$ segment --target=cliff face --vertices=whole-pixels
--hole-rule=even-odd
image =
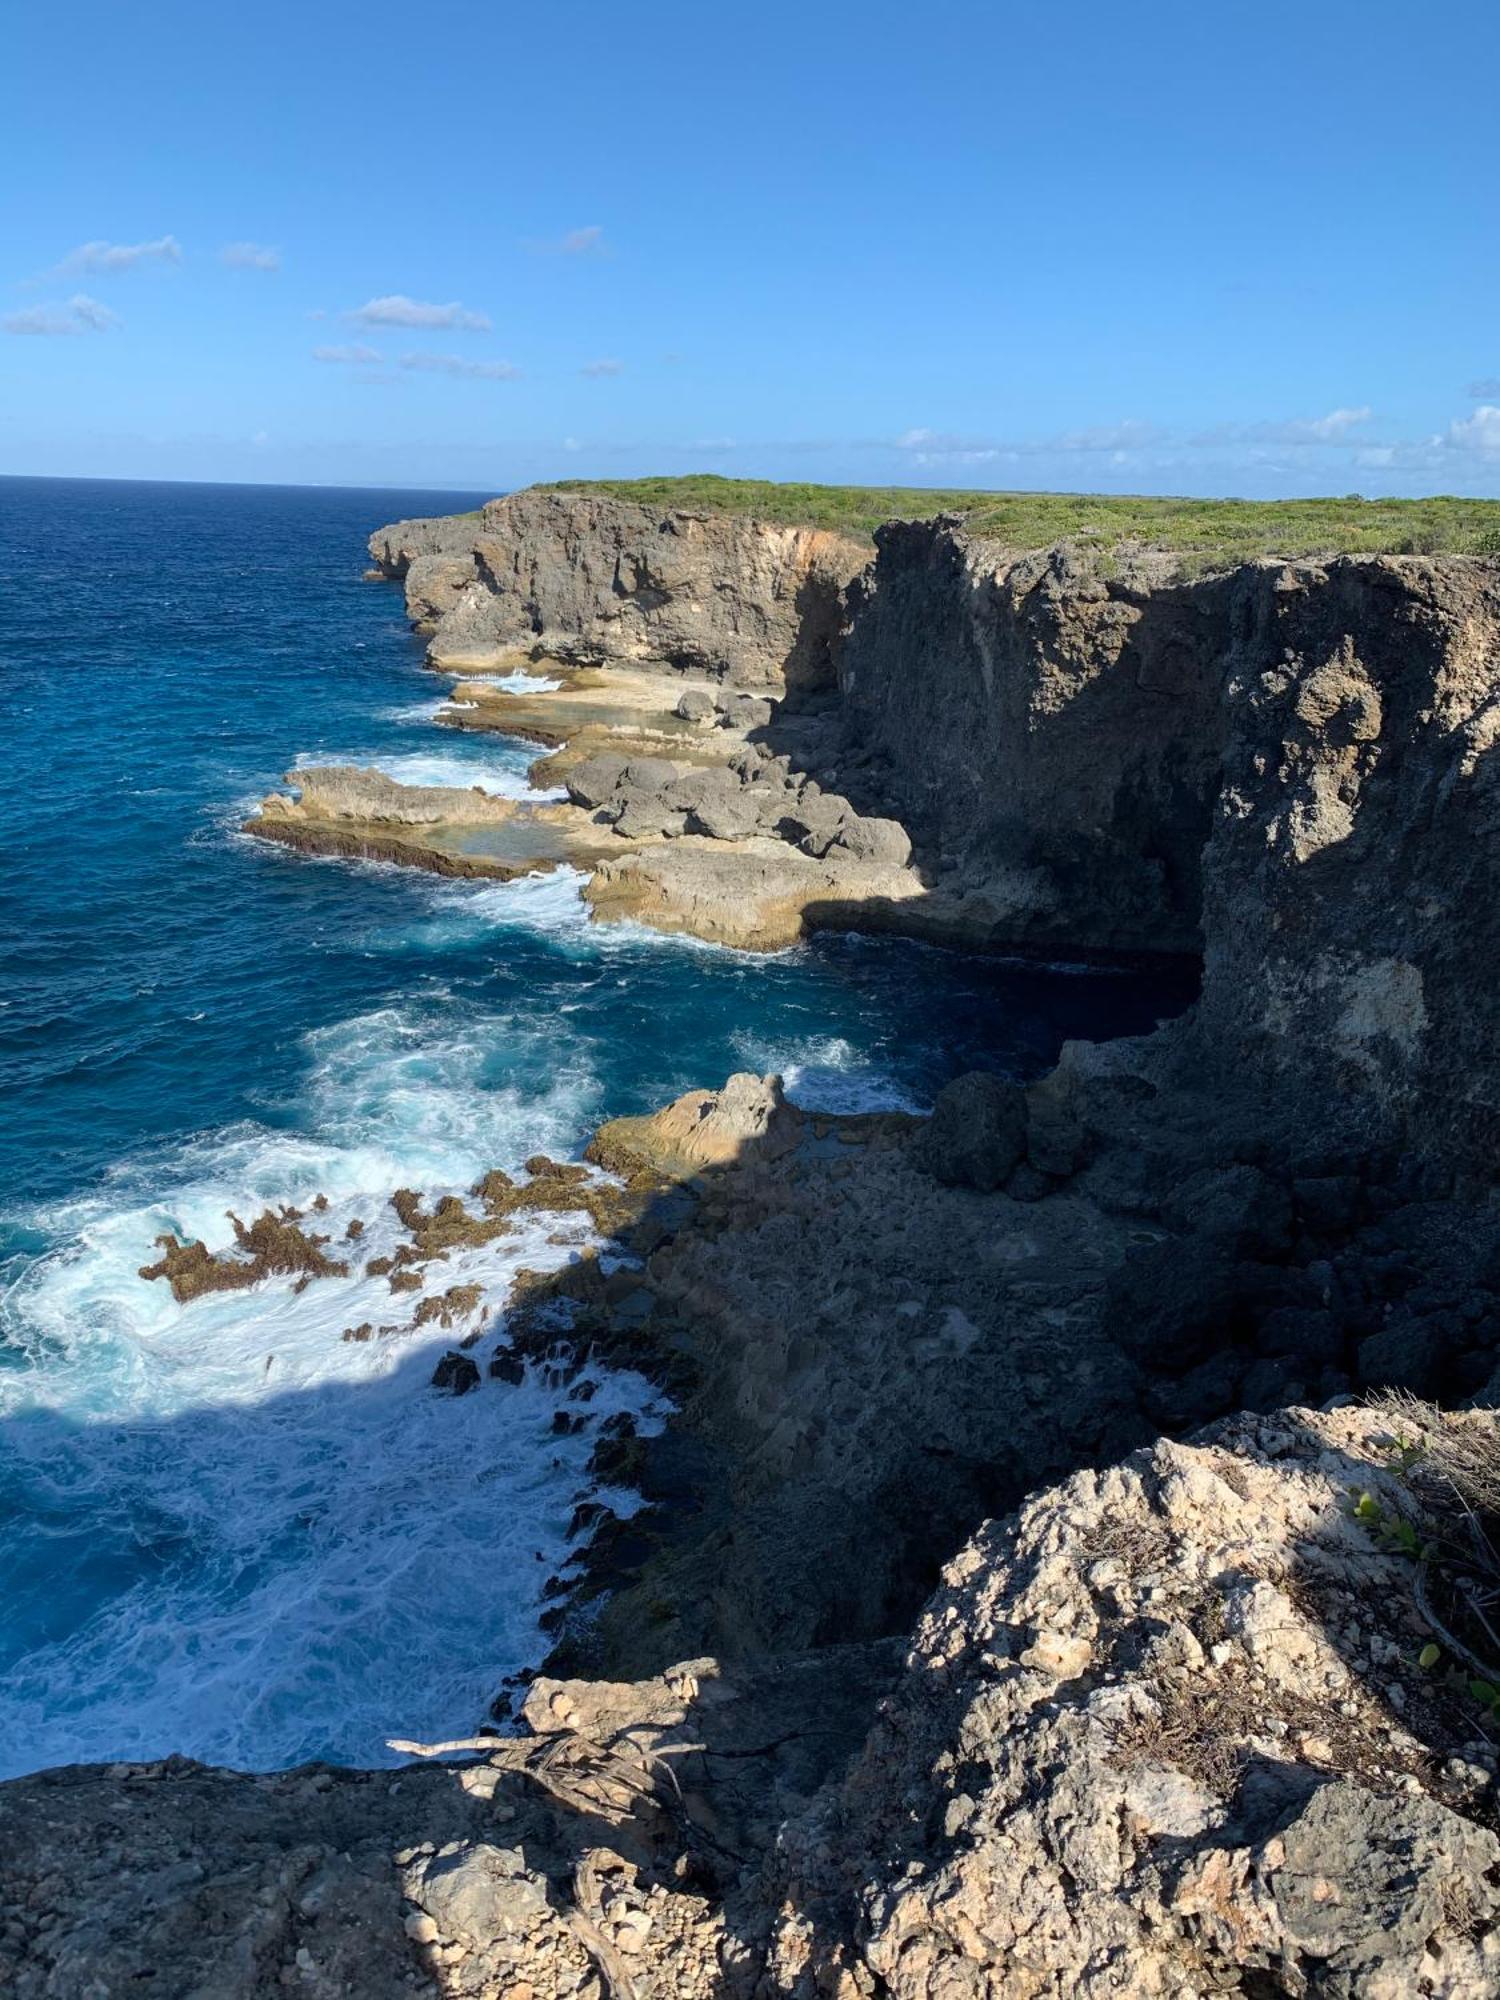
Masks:
[[[412,616],[431,633],[429,656],[435,664],[471,669],[527,654],[583,663],[612,660],[709,673],[733,685],[771,688],[812,686],[832,680],[831,650],[841,617],[843,587],[868,558],[866,550],[837,536],[813,530],[772,527],[728,515],[664,512],[592,496],[526,491],[492,503],[457,533],[443,523],[404,523],[371,537],[371,557],[386,574],[405,577]]]
[[[1493,884],[1500,855],[1500,781],[1489,753],[1500,731],[1500,571],[1480,560],[1375,557],[1290,565],[1257,562],[1225,576],[1185,582],[1163,560],[1138,559],[1105,576],[1097,558],[1065,549],[1017,558],[940,521],[885,528],[874,567],[852,585],[838,680],[849,729],[879,763],[891,803],[922,848],[956,870],[977,909],[988,897],[1015,942],[1204,950],[1204,996],[1189,1024],[1168,1040],[1174,1081],[1278,1103],[1293,1126],[1318,1102],[1321,1139],[1404,1144],[1474,1164],[1493,1151],[1496,1115],[1478,967],[1496,961]]]
[[[883,760],[893,805],[915,836],[991,898],[1014,942],[1191,951],[1197,946],[1201,860],[1223,751],[1222,640],[1230,584],[1174,582],[1169,562],[1142,560],[1106,580],[1097,558],[1065,548],[1021,555],[966,536],[956,521],[894,523],[877,533],[877,561],[853,584],[838,673],[843,708],[860,745]]]
[[[892,927],[983,946],[1203,953],[1205,989],[1191,1021],[1162,1041],[1163,1075],[1176,1085],[1259,1101],[1267,1123],[1296,1128],[1311,1095],[1328,1145],[1408,1145],[1471,1172],[1492,1154],[1500,1112],[1491,1086],[1477,968],[1496,959],[1497,778],[1491,753],[1500,723],[1500,568],[1477,558],[1366,557],[1290,564],[1262,561],[1194,580],[1165,555],[1112,557],[1075,545],[1022,554],[967,535],[956,518],[888,524],[871,563],[853,542],[722,514],[663,513],[591,495],[524,492],[452,521],[398,523],[370,541],[379,568],[405,577],[410,607],[439,662],[487,665],[519,653],[700,671],[784,696],[764,738],[796,764],[809,701],[836,675],[836,710],[814,721],[826,761],[866,812],[900,817],[930,892],[891,913]]]
[[[1356,1142],[1384,1141],[1490,1178],[1497,1134],[1490,970],[1498,960],[1494,886],[1500,861],[1500,770],[1491,753],[1500,729],[1500,568],[1466,559],[1374,558],[1256,573],[1254,590],[1242,590],[1225,667],[1226,755],[1204,870],[1205,979],[1201,1006],[1181,1042],[1180,1069],[1211,1079],[1238,1073],[1304,1123],[1310,1106],[1324,1127],[1345,1126]]]

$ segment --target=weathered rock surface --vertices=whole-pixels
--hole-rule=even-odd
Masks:
[[[1500,1843],[1494,1831],[1495,1757],[1462,1681],[1418,1664],[1427,1627],[1411,1587],[1411,1561],[1370,1520],[1421,1522],[1422,1495],[1408,1479],[1412,1415],[1349,1408],[1233,1421],[1189,1444],[1161,1443],[1041,1493],[973,1538],[948,1565],[899,1670],[890,1648],[839,1645],[729,1672],[703,1656],[633,1683],[540,1678],[527,1691],[522,1739],[469,1745],[464,1769],[242,1777],[175,1761],[49,1773],[0,1788],[0,1961],[19,2000],[140,1992],[152,2000],[265,2000],[283,1994],[614,2000],[946,2000],[946,1996],[1325,1995],[1331,2000],[1483,2000],[1500,1988]]]
[[[294,799],[278,792],[268,795],[260,809],[263,816],[284,820],[343,820],[411,826],[500,823],[514,817],[515,802],[485,792],[481,787],[464,788],[404,785],[373,767],[345,766],[305,766],[288,772],[283,781],[300,795]]]
[[[1389,1413],[1352,1409],[1238,1420],[1190,1445],[1161,1443],[1104,1472],[1081,1473],[985,1530],[954,1559],[918,1626],[906,1674],[846,1779],[784,1840],[773,1883],[782,1905],[767,1991],[799,1995],[879,1992],[900,2000],[975,1993],[1037,1996],[1242,1993],[1483,1996],[1500,1990],[1500,1844],[1494,1833],[1494,1758],[1463,1687],[1440,1687],[1416,1662],[1427,1628],[1413,1601],[1410,1568],[1352,1509],[1361,1492],[1391,1520],[1416,1517]]]
[[[471,669],[540,653],[575,662],[642,662],[704,673],[741,686],[774,688],[830,681],[843,587],[869,557],[866,548],[824,531],[773,527],[724,514],[655,510],[590,494],[548,493],[533,489],[488,504],[477,521],[401,523],[370,538],[376,566],[411,583],[411,615],[431,630],[430,656],[435,664]],[[416,556],[471,561],[473,575],[435,619],[430,570],[414,573]],[[450,591],[460,572],[445,569],[441,590]]]
[[[599,1131],[591,1145],[591,1156],[606,1164],[617,1158],[643,1162],[663,1174],[690,1175],[705,1167],[723,1167],[779,1158],[796,1147],[804,1125],[803,1115],[786,1100],[780,1077],[739,1073],[731,1076],[721,1090],[688,1092],[660,1111],[645,1117],[613,1120]]]

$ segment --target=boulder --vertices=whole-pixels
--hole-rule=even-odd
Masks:
[[[626,792],[614,821],[614,830],[619,836],[635,839],[676,836],[686,831],[686,815],[667,806],[657,794]]]
[[[1366,1388],[1400,1388],[1420,1396],[1430,1391],[1442,1359],[1440,1344],[1431,1323],[1398,1311],[1381,1329],[1360,1342],[1358,1352],[1358,1377]]]
[[[688,689],[679,697],[673,712],[680,719],[695,723],[707,723],[713,720],[717,712],[714,696],[701,689]]]
[[[918,1142],[918,1155],[923,1165],[942,1183],[992,1191],[1002,1185],[1021,1162],[1026,1147],[1026,1095],[1014,1081],[988,1072],[973,1072],[954,1079],[938,1095],[931,1117]]]
[[[772,721],[776,705],[768,699],[746,695],[719,697],[720,726],[747,729],[764,727]]]
[[[1257,1329],[1256,1342],[1261,1352],[1267,1356],[1284,1357],[1314,1371],[1341,1358],[1344,1344],[1343,1329],[1335,1314],[1324,1308],[1281,1307],[1270,1312]]]
[[[613,797],[627,768],[628,759],[616,753],[601,753],[578,764],[566,777],[565,783],[570,799],[576,804],[592,809],[600,807]]]
[[[888,818],[850,815],[841,825],[835,845],[859,861],[904,867],[911,857],[911,840],[899,822]]]
[[[847,802],[834,796],[820,793],[801,799],[778,823],[777,831],[816,858],[823,857],[839,838],[850,812]]]
[[[626,762],[621,777],[623,787],[642,793],[662,794],[680,775],[679,766],[669,759],[646,756],[633,758]]]
[[[718,840],[743,840],[765,831],[764,812],[767,796],[743,788],[734,794],[709,795],[688,815],[688,830]]]

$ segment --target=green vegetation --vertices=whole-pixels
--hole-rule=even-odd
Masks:
[[[1441,497],[1369,501],[1353,494],[1340,499],[1254,501],[889,487],[849,487],[732,479],[701,473],[675,478],[554,482],[548,490],[594,492],[655,507],[681,507],[743,514],[779,524],[817,527],[868,539],[878,525],[894,518],[924,518],[939,512],[963,512],[972,531],[1021,549],[1043,547],[1068,537],[1081,537],[1108,551],[1128,543],[1180,552],[1203,568],[1264,556],[1297,556],[1339,553],[1427,553],[1500,554],[1500,501]]]

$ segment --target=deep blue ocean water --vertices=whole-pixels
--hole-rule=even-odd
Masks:
[[[1067,1036],[1140,1032],[1187,996],[1158,978],[1019,967],[884,941],[830,938],[772,960],[587,923],[570,875],[485,885],[289,855],[238,832],[246,810],[298,760],[375,761],[398,777],[522,788],[533,750],[433,726],[445,682],[424,669],[396,587],[362,581],[365,536],[390,518],[475,505],[479,495],[0,480],[0,842],[0,1772],[176,1751],[262,1769],[307,1759],[379,1760],[386,1735],[452,1734],[473,1725],[503,1675],[540,1657],[541,1584],[560,1561],[591,1441],[550,1436],[553,1395],[536,1381],[451,1400],[426,1386],[444,1335],[350,1345],[341,1328],[392,1313],[384,1284],[354,1276],[295,1291],[282,1281],[181,1307],[136,1274],[162,1229],[228,1243],[226,1212],[328,1196],[328,1229],[365,1221],[367,1254],[390,1236],[389,1193],[402,1184],[440,1193],[537,1150],[576,1151],[601,1117],[648,1107],[740,1068],[782,1069],[794,1096],[833,1108],[926,1103],[946,1078],[971,1066],[1037,1073]],[[499,1285],[510,1268],[567,1257],[543,1227],[452,1267]],[[645,1384],[616,1376],[591,1407],[653,1409]]]

